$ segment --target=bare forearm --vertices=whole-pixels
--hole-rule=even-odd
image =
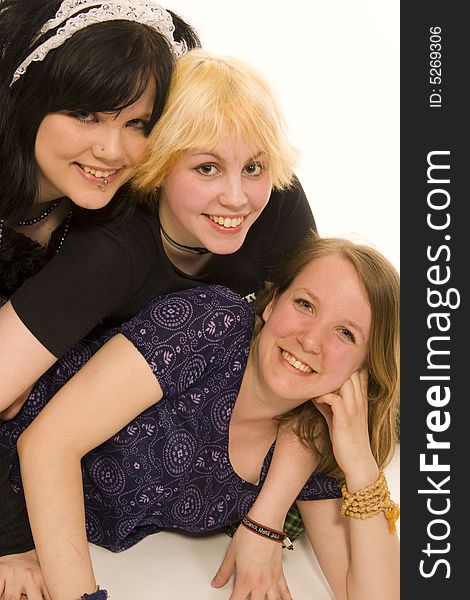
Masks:
[[[383,600],[398,600],[400,596],[399,589],[399,541],[397,535],[390,532],[390,526],[382,511],[376,515],[365,520],[346,517],[349,530],[349,535],[351,547],[351,558],[347,576],[348,600],[373,600],[379,597]],[[349,491],[353,492],[376,481],[378,474],[378,469],[375,463],[368,468],[367,466],[350,475],[346,482]]]
[[[275,527],[282,528],[287,512],[297,497],[300,491],[315,468],[316,460],[311,450],[304,445],[288,426],[283,425],[280,429],[278,435],[272,461],[267,476],[260,493],[250,512],[251,518],[258,519],[261,523]]]
[[[82,456],[105,441],[149,406],[162,398],[162,391],[147,363],[125,337],[117,335],[92,357],[88,363],[56,394],[20,437],[18,443],[23,481],[31,525],[41,565],[52,600],[70,600],[94,591],[95,585],[86,536],[80,461]]]
[[[51,439],[45,440],[25,436],[19,444],[23,482],[33,535],[44,579],[52,600],[77,599],[85,592],[90,593],[95,590],[95,582],[89,554],[86,536],[80,461],[80,457],[62,448],[58,453]]]
[[[390,532],[389,523],[381,510],[393,507],[381,505],[388,500],[383,481],[378,480],[379,470],[371,449],[368,414],[368,373],[364,367],[357,371],[335,392],[314,399],[314,403],[327,422],[334,455],[338,465],[345,476],[348,493],[353,495],[362,490],[357,497],[345,496],[340,516],[341,501],[325,501],[315,507],[316,502],[305,502],[300,506],[312,545],[322,567],[338,600],[399,600],[399,542],[396,534]],[[349,515],[350,502],[358,502],[353,509]],[[369,490],[364,490],[370,486],[374,486]],[[354,518],[360,513],[361,518]]]
[[[398,600],[400,596],[399,591],[399,541],[397,535],[390,532],[389,523],[382,512],[364,520],[340,515],[341,499],[332,500],[299,501],[299,507],[314,551],[324,573],[327,578],[337,600]],[[376,481],[376,475],[353,488],[352,479],[346,482],[349,490],[353,492]],[[361,482],[369,466],[365,465],[356,474],[354,481]]]
[[[399,556],[399,541],[396,535],[390,533],[388,523],[382,513],[364,521],[357,519],[351,519],[350,527],[351,545],[351,561],[347,578],[348,600],[375,600],[379,598],[383,600],[396,600],[400,599],[399,573],[400,569]]]

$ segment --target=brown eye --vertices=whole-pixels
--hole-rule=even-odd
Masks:
[[[304,310],[311,311],[313,310],[313,306],[311,302],[305,299],[299,298],[294,301],[297,306]]]
[[[356,341],[355,338],[354,334],[349,330],[346,328],[340,328],[339,330],[343,336],[347,338],[352,342],[354,343]]]
[[[246,165],[245,164],[244,171],[249,175],[253,175],[255,176],[260,175],[263,170],[263,166],[259,163],[254,162]]]
[[[216,165],[208,164],[205,164],[198,166],[195,170],[204,175],[213,175],[217,173],[218,171],[215,166]]]

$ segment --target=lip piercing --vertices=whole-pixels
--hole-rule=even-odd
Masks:
[[[102,192],[105,188],[105,187],[109,182],[107,178],[103,178],[103,184],[97,184],[97,186]]]

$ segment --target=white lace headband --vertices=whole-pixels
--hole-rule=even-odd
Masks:
[[[187,52],[187,46],[185,42],[178,42],[174,40],[173,33],[175,28],[170,13],[162,7],[151,0],[126,0],[101,2],[97,0],[63,0],[54,18],[47,21],[38,33],[34,41],[38,40],[44,34],[60,25],[55,34],[37,47],[17,68],[10,83],[10,87],[23,75],[32,61],[42,61],[50,51],[60,46],[77,32],[93,24],[116,20],[124,20],[136,22],[152,27],[165,37],[169,43],[173,53],[177,57]],[[86,8],[91,8],[86,12],[79,12]]]

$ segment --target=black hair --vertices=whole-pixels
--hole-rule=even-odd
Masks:
[[[47,114],[63,110],[97,112],[119,111],[135,102],[141,96],[152,77],[156,83],[156,96],[147,134],[161,115],[168,91],[175,58],[166,39],[151,27],[129,21],[119,20],[93,24],[79,31],[57,48],[49,52],[41,62],[31,62],[26,72],[10,87],[13,73],[34,47],[42,43],[48,35],[53,35],[55,30],[37,39],[37,33],[46,21],[54,16],[62,2],[56,0],[1,0],[0,8],[0,218],[13,221],[21,219],[28,211],[38,194],[38,171],[34,153],[35,141],[40,123]],[[189,49],[200,46],[198,35],[183,19],[171,12],[175,26],[174,37],[176,41],[185,41]],[[128,185],[120,189],[111,203],[106,215],[122,210]]]

